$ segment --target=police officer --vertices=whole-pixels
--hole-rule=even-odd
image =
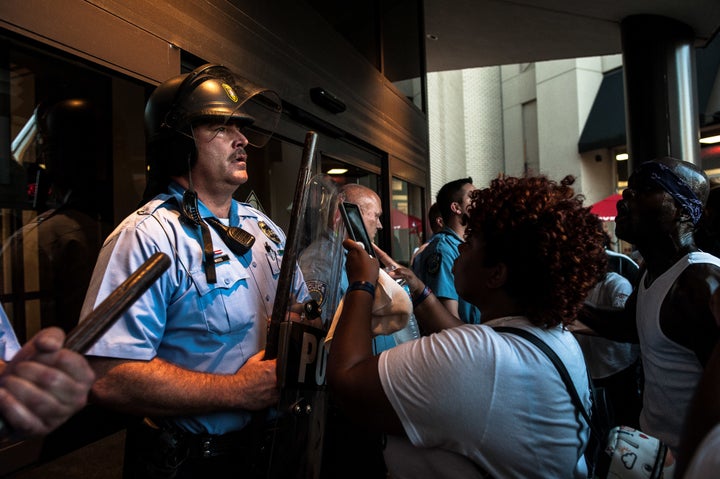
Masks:
[[[456,317],[469,324],[478,324],[480,320],[480,313],[477,307],[461,298],[455,289],[453,267],[455,261],[459,256],[459,245],[463,243],[465,231],[464,216],[468,214],[468,208],[470,204],[470,194],[475,188],[472,183],[472,178],[468,177],[451,181],[442,186],[437,195],[436,200],[444,226],[431,240],[421,253],[417,255],[412,264],[413,271],[435,294],[443,305]]]
[[[169,269],[88,353],[99,378],[92,391],[95,401],[141,417],[140,426],[128,428],[123,477],[253,477],[249,469],[257,455],[258,438],[252,434],[251,420],[253,412],[266,410],[278,401],[275,360],[262,361],[267,322],[271,315],[285,242],[284,233],[263,213],[233,199],[234,190],[248,180],[246,145],[263,146],[276,125],[282,109],[275,93],[252,85],[221,66],[208,64],[162,83],[149,98],[145,111],[149,165],[149,189],[162,192],[124,220],[103,245],[82,312],[88,313],[152,254],[161,250],[174,260]],[[300,297],[307,295],[301,275],[296,275],[292,292]]]

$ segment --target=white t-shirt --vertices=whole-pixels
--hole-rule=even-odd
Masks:
[[[516,335],[496,332],[491,326],[515,326],[530,331],[550,346],[564,363],[586,408],[590,407],[587,373],[581,350],[572,334],[558,327],[547,330],[534,327],[523,317],[509,317],[490,321],[482,325],[464,325],[406,343],[382,353],[379,359],[379,373],[384,391],[401,421],[412,447],[398,438],[389,441],[386,451],[386,462],[393,478],[481,477],[478,467],[494,477],[511,478],[586,477],[583,455],[589,430],[577,411],[557,370],[544,353],[534,345]]]

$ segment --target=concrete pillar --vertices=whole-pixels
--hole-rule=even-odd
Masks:
[[[669,18],[651,15],[632,15],[621,21],[628,148],[631,172],[640,163],[657,157],[670,156],[697,164],[700,162],[699,135],[695,70],[694,32],[689,26]]]

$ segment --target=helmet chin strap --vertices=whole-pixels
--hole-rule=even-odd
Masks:
[[[188,189],[194,192],[194,188],[192,178],[192,164],[191,160],[192,152],[189,151],[186,158],[187,163],[188,179]],[[194,126],[190,124],[190,131],[194,146],[197,152],[197,140],[194,134]]]
[[[208,283],[217,283],[214,249],[208,223],[216,230],[230,249],[236,254],[243,255],[249,251],[255,241],[254,236],[238,227],[226,227],[214,217],[207,218],[207,222],[200,216],[197,194],[193,186],[191,168],[191,153],[187,155],[188,169],[188,187],[183,195],[181,211],[183,218],[190,223],[200,227],[202,236],[204,263],[205,272]]]
[[[193,186],[191,168],[191,152],[187,154],[188,176],[188,187],[184,193],[182,201],[181,212],[185,220],[194,225],[200,227],[201,231],[203,247],[204,267],[207,280],[208,283],[216,283],[217,279],[214,258],[214,249],[210,232],[208,226],[203,220],[199,212],[198,197]],[[191,131],[194,137],[194,131],[191,126]]]

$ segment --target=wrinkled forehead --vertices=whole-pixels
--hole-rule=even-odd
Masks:
[[[382,210],[381,203],[379,197],[375,196],[369,196],[364,198],[360,205],[363,210],[367,212],[367,214],[376,215],[382,215]]]

